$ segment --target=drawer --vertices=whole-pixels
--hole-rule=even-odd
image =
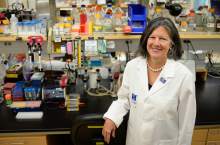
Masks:
[[[206,142],[192,142],[192,144],[190,145],[206,145]]]
[[[209,129],[208,134],[207,141],[218,141],[219,140],[220,142],[220,129]]]
[[[220,141],[208,141],[206,145],[220,145]]]
[[[47,140],[46,136],[14,136],[16,137],[12,136],[14,137],[0,137],[0,145],[47,145]]]
[[[205,142],[207,138],[208,130],[209,129],[195,129],[193,133],[192,142]]]

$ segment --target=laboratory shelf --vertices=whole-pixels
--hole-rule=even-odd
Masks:
[[[20,36],[14,35],[9,35],[3,34],[1,35],[0,36],[0,42],[14,42],[18,40],[25,41],[27,41],[28,36],[26,35],[18,35]],[[43,35],[29,35],[32,36],[42,36],[44,41],[48,40],[47,39],[47,37]]]
[[[78,35],[74,34],[70,35],[63,35],[61,36],[63,41],[67,40],[72,39],[72,40],[76,38],[77,37],[81,37],[81,39],[85,40],[91,38],[98,39],[96,38],[102,37],[107,40],[112,40],[135,39],[140,39],[141,35],[129,34],[109,32],[98,32],[100,33],[95,33],[91,35]],[[220,39],[220,32],[180,32],[180,35],[181,39]]]

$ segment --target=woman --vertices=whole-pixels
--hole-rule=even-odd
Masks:
[[[193,75],[185,66],[175,60],[180,59],[182,54],[181,43],[178,31],[172,21],[167,18],[160,17],[150,21],[140,40],[140,46],[138,52],[140,56],[127,63],[123,77],[122,85],[118,92],[118,100],[114,101],[108,110],[104,115],[105,123],[102,132],[105,141],[109,144],[111,136],[114,137],[116,128],[121,124],[124,115],[130,110],[127,130],[126,145],[190,145],[195,121],[196,111],[195,88],[195,84]]]

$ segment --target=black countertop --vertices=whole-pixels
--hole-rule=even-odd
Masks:
[[[82,114],[97,113],[103,113],[107,110],[114,98],[106,96],[100,97],[88,96],[83,99],[86,101],[86,105],[83,107],[81,107],[79,112],[69,112],[64,109],[49,108],[45,105],[41,106],[44,113],[43,118],[38,120],[16,120],[14,112],[10,109],[4,105],[0,105],[0,133],[17,133],[40,132],[60,132],[64,131],[69,132],[72,126],[72,122],[75,117]],[[197,108],[197,112],[196,125],[220,125],[220,79],[208,77],[207,82],[200,81],[196,82],[196,86]],[[85,94],[81,94],[82,97]],[[76,89],[79,90],[79,88]]]
[[[101,97],[87,96],[89,97],[83,100],[86,101],[86,105],[81,107],[80,106],[80,111],[72,111],[70,112],[65,109],[53,108],[49,108],[44,104],[42,105],[42,109],[44,114],[42,119],[17,120],[15,117],[16,113],[15,113],[9,108],[4,105],[4,104],[0,105],[0,133],[12,133],[33,132],[31,133],[38,132],[55,132],[53,133],[66,131],[67,132],[71,130],[72,124],[73,121],[76,116],[85,114],[94,113],[101,113],[103,114],[108,108],[113,100],[113,98],[112,97],[104,96],[106,97]]]
[[[197,110],[196,125],[220,125],[220,79],[216,78],[208,77],[208,78],[205,82],[201,81],[196,82],[196,94],[197,106]]]

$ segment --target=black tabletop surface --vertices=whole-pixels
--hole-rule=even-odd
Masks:
[[[9,108],[5,105],[4,104],[0,105],[0,133],[4,133],[25,132],[46,132],[55,131],[53,132],[60,131],[70,131],[70,130],[72,126],[73,119],[77,116],[83,114],[81,115],[92,113],[99,113],[104,114],[107,110],[114,98],[107,96],[98,97],[92,96],[88,96],[84,98],[83,97],[83,101],[87,103],[84,106],[80,107],[80,111],[66,111],[66,109],[62,109],[51,107],[46,106],[48,105],[43,104],[41,108],[44,114],[42,119],[17,120],[15,117],[16,113],[15,113]]]
[[[97,113],[102,113],[102,114],[106,111],[113,100],[113,98],[109,96],[98,97],[92,96],[88,96],[84,94],[80,94],[83,96],[83,100],[87,104],[79,109],[81,110],[77,112],[69,112],[64,109],[50,108],[43,104],[42,109],[44,114],[42,119],[34,120],[16,120],[15,115],[16,115],[11,109],[7,107],[3,104],[0,105],[0,133],[4,133],[27,132],[35,132],[70,131],[72,125],[73,119],[77,116],[82,114]],[[196,82],[196,86],[197,108],[197,112],[196,125],[213,125],[220,124],[220,79],[208,77],[207,82],[200,81]],[[76,90],[80,90],[80,88],[76,88]]]
[[[196,125],[220,125],[220,79],[218,78],[208,77],[208,79],[204,82],[205,81],[200,81],[196,82],[196,94],[197,106],[197,110]]]

